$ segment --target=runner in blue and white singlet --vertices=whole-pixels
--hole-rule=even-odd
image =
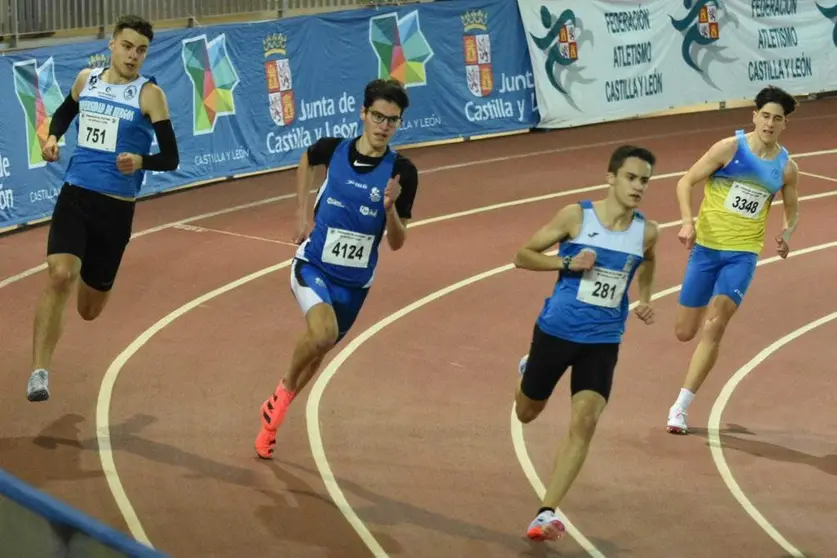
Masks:
[[[638,277],[640,299],[634,313],[646,324],[653,323],[653,310],[649,304],[655,267],[655,248],[658,236],[658,225],[644,218],[637,208],[647,188],[655,162],[655,156],[643,147],[621,146],[612,153],[608,166],[609,191],[606,199],[566,205],[520,249],[515,258],[515,267],[536,271],[560,271],[551,295],[544,303],[534,326],[529,353],[520,360],[521,381],[515,393],[515,412],[522,423],[531,422],[541,413],[566,370],[572,369],[570,388],[572,401],[569,438],[562,445],[538,512],[527,528],[527,536],[534,541],[552,540],[562,537],[565,525],[555,513],[584,463],[598,421],[609,399],[616,365],[629,311],[629,289],[634,277]],[[559,247],[557,257],[543,253],[557,243]]]
[[[146,170],[167,171],[176,169],[179,163],[178,149],[165,94],[155,81],[139,74],[155,32],[149,22],[137,16],[118,17],[109,46],[111,56],[107,66],[99,69],[85,68],[79,72],[69,93],[51,118],[48,137],[42,148],[43,161],[54,163],[60,159],[59,141],[76,121],[74,142],[68,142],[72,153],[52,215],[47,245],[48,284],[37,306],[33,344],[33,369],[27,387],[27,398],[32,402],[49,399],[48,370],[60,335],[62,312],[72,288],[77,284],[78,311],[85,320],[93,320],[101,314],[109,298],[126,248],[131,238],[135,204]],[[149,154],[155,134],[160,148],[159,153]]]
[[[552,295],[545,303],[536,324],[547,334],[579,343],[620,343],[628,315],[628,300],[627,291],[637,269],[644,259],[644,245],[646,222],[643,216],[637,212],[628,230],[623,232],[613,232],[604,227],[598,219],[590,201],[583,201],[581,230],[577,238],[561,243],[558,257],[571,259],[585,249],[596,253],[595,267],[586,273],[562,273],[556,284]]]
[[[357,138],[324,137],[320,139],[306,151],[301,159],[298,174],[298,220],[294,242],[301,242],[291,267],[291,289],[305,317],[305,328],[296,345],[289,368],[274,392],[261,406],[261,428],[254,443],[257,455],[266,459],[272,457],[277,431],[291,402],[317,371],[325,355],[347,335],[361,310],[374,279],[381,244],[385,232],[388,247],[399,251],[406,241],[406,225],[410,218],[418,183],[418,173],[412,162],[388,145],[399,126],[409,102],[405,87],[394,80],[373,80],[364,91],[361,114],[363,133]],[[314,178],[312,166],[327,166],[326,178],[317,193],[313,214],[313,227],[309,237],[307,202]]]
[[[79,110],[77,121],[77,145],[70,160],[65,176],[66,182],[94,191],[120,198],[133,199],[139,194],[145,172],[142,168],[128,175],[122,173],[116,165],[118,153],[149,154],[154,137],[153,123],[142,113],[140,106],[140,92],[146,83],[157,83],[154,79],[139,75],[129,83],[115,84],[103,82],[100,77],[105,68],[91,70],[78,100]]]

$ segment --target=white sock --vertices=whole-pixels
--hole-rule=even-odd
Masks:
[[[679,395],[674,405],[682,411],[686,411],[688,407],[694,398],[695,394],[685,388],[681,388]]]

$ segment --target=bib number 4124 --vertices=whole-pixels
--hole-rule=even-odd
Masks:
[[[345,260],[363,260],[364,256],[364,246],[360,245],[360,246],[354,244],[344,243],[338,241],[334,245],[330,252],[336,257]]]

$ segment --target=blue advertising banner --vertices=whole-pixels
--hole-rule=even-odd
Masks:
[[[539,121],[533,105],[534,82],[527,44],[516,3],[505,0],[463,0],[398,7],[357,10],[255,23],[207,27],[157,33],[141,73],[154,77],[167,94],[180,150],[180,167],[174,172],[145,174],[141,196],[201,181],[297,164],[304,149],[326,134],[345,137],[359,134],[364,87],[371,79],[395,77],[407,86],[411,104],[393,142],[394,146],[529,129]],[[107,39],[11,53],[0,61],[0,229],[50,216],[76,141],[76,123],[61,141],[61,158],[57,163],[45,164],[40,152],[47,135],[51,116],[69,92],[80,69],[107,65],[109,54]]]

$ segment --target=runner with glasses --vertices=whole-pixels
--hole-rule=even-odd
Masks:
[[[298,212],[294,241],[299,244],[290,273],[291,289],[305,317],[306,325],[296,344],[289,367],[273,393],[261,406],[261,428],[255,442],[256,453],[265,460],[272,456],[276,440],[276,432],[294,398],[310,381],[326,355],[348,332],[358,316],[373,282],[380,244],[386,231],[387,244],[393,250],[402,249],[406,239],[406,231],[418,185],[418,171],[410,160],[392,149],[389,144],[400,125],[409,101],[405,88],[396,80],[373,80],[366,87],[360,114],[363,125],[363,134],[354,138],[323,137],[302,155],[297,173]],[[309,230],[308,198],[314,182],[313,166],[326,165],[326,179],[318,190],[313,207],[313,228]]]

